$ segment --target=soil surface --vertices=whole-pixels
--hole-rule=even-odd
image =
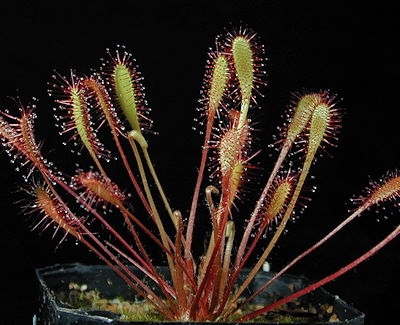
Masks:
[[[112,312],[121,315],[120,320],[125,321],[167,321],[164,317],[157,312],[151,304],[141,298],[130,301],[120,297],[116,297],[112,299],[106,299],[96,290],[88,290],[87,285],[83,284],[69,283],[69,291],[63,291],[56,294],[58,299],[64,304],[73,308],[87,311],[91,311],[95,310]],[[329,304],[312,305],[300,300],[296,300],[280,307],[264,315],[258,317],[248,322],[261,322],[266,323],[271,322],[293,323],[298,322],[302,323],[313,322],[330,322],[335,323],[339,320],[333,309],[333,306]],[[243,308],[239,308],[233,316],[232,320],[255,310],[262,308],[262,305],[248,305]],[[280,297],[273,297],[277,299]]]

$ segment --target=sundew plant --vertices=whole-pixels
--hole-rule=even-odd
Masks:
[[[257,101],[266,86],[264,49],[256,33],[246,28],[238,28],[217,37],[214,48],[209,54],[201,94],[198,120],[204,137],[197,177],[189,203],[190,209],[173,210],[151,160],[152,145],[147,141],[152,122],[144,95],[141,75],[132,56],[119,47],[114,51],[109,50],[99,69],[85,75],[72,71],[65,76],[56,73],[49,85],[49,93],[55,102],[55,121],[67,142],[80,143],[82,156],[86,157],[86,164],[78,168],[72,176],[62,172],[46,159],[35,136],[36,105],[24,105],[17,99],[18,111],[2,110],[0,118],[0,136],[5,152],[12,162],[24,166],[24,180],[31,185],[26,190],[32,201],[24,212],[40,215],[34,229],[50,229],[73,237],[95,254],[121,277],[139,295],[146,299],[164,319],[183,321],[246,321],[304,295],[347,272],[374,254],[399,234],[400,226],[375,246],[355,260],[322,279],[271,304],[238,316],[237,309],[250,302],[292,266],[316,249],[366,210],[385,201],[397,201],[400,191],[400,176],[397,171],[388,172],[379,181],[372,183],[356,201],[358,207],[339,225],[287,265],[257,291],[243,299],[243,293],[262,267],[291,219],[316,156],[320,150],[335,142],[341,125],[341,113],[334,95],[327,91],[296,93],[293,97],[286,122],[280,129],[279,139],[274,143],[279,152],[276,162],[258,193],[254,193],[254,207],[249,216],[238,211],[237,201],[254,171],[254,158],[263,149],[254,138],[253,112],[258,106]],[[201,256],[194,255],[194,233],[199,219],[209,221],[210,230],[204,239],[206,246]],[[160,272],[145,241],[164,254],[169,270],[168,277]],[[244,281],[237,281],[244,267],[251,268]],[[118,172],[107,163],[111,159],[122,167]],[[128,180],[131,188],[122,188],[120,179]],[[147,284],[146,277],[158,285],[159,291]],[[129,266],[135,266],[143,275],[134,275]],[[207,210],[199,209],[205,201]],[[244,229],[235,229],[239,223]]]

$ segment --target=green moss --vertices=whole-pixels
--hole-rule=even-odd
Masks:
[[[91,310],[108,311],[122,315],[121,316],[120,321],[141,321],[146,322],[165,321],[166,319],[156,311],[152,305],[143,299],[136,299],[133,301],[128,300],[121,296],[110,299],[103,298],[98,290],[87,290],[86,286],[73,283],[69,283],[69,291],[60,292],[57,296],[61,301],[75,309],[84,310]]]
[[[64,303],[69,305],[73,308],[83,310],[96,310],[113,312],[121,315],[120,321],[157,322],[167,321],[164,316],[159,313],[152,305],[141,297],[137,296],[132,300],[128,300],[121,296],[110,299],[105,299],[98,290],[87,290],[87,286],[74,283],[70,283],[68,291],[61,292],[56,296]],[[295,301],[284,305],[279,308],[264,315],[261,315],[246,322],[251,323],[272,323],[276,322],[285,323],[310,323],[319,321],[334,322],[338,320],[333,310],[333,306],[329,304],[314,306],[310,304],[299,301]],[[231,322],[250,312],[260,309],[262,305],[248,305],[243,309],[239,309],[232,316]]]

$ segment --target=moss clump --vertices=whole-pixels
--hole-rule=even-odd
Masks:
[[[146,301],[140,300],[136,300],[132,301],[128,300],[123,297],[116,297],[112,299],[107,299],[101,296],[101,293],[97,290],[88,290],[85,284],[81,285],[74,283],[69,283],[69,290],[60,292],[57,296],[63,303],[68,305],[75,309],[86,310],[95,310],[112,312],[121,315],[120,321],[141,321],[146,322],[165,321],[166,319],[156,311],[152,305]]]

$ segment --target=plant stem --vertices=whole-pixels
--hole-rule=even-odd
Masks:
[[[178,230],[178,226],[177,221],[175,217],[168,201],[162,187],[155,170],[154,168],[149,154],[147,148],[144,148],[141,146],[147,165],[155,183],[161,197],[163,201],[165,207],[176,229],[177,230]]]
[[[241,109],[237,129],[242,129],[240,128],[244,127],[247,122],[247,118],[248,112],[250,105],[250,98],[248,99],[242,100],[241,107]]]
[[[224,213],[222,213],[218,227],[217,238],[215,244],[215,246],[209,259],[205,274],[199,286],[192,303],[190,310],[190,316],[193,320],[195,314],[196,308],[198,305],[200,299],[203,294],[204,289],[210,280],[211,276],[211,271],[213,268],[216,257],[219,252],[220,252],[221,244],[225,236],[225,232],[228,215],[228,211],[224,211]]]
[[[160,275],[155,268],[150,259],[140,239],[129,218],[125,213],[124,215],[125,221],[127,224],[132,234],[139,249],[143,255],[152,272],[156,279],[156,281],[159,285],[161,290],[168,301],[170,306],[172,309],[174,314],[178,313],[177,312],[176,304],[175,303],[168,292],[165,286],[165,281]],[[176,297],[176,292],[174,296]]]
[[[284,304],[302,296],[316,289],[333,280],[352,269],[358,265],[362,262],[369,258],[377,252],[383,247],[395,238],[400,232],[400,226],[397,226],[393,232],[391,233],[375,246],[371,249],[355,260],[343,267],[337,271],[329,275],[317,282],[286,297],[270,305],[248,314],[233,321],[238,322],[243,322],[258,316],[274,309]]]
[[[163,224],[153,199],[146,175],[138,149],[136,145],[136,141],[133,138],[129,137],[128,138],[135,157],[141,177],[144,189],[153,214],[155,218],[155,222],[159,230],[160,235],[163,243],[166,248],[169,249],[169,238],[165,231]]]
[[[177,301],[179,308],[185,312],[187,311],[187,294],[185,289],[185,285],[184,270],[178,262],[176,268],[176,273],[177,285],[176,289],[177,295]],[[179,211],[175,214],[178,226],[177,231],[175,245],[175,258],[177,262],[181,257],[182,234],[183,230],[183,222],[182,217]]]
[[[237,252],[235,262],[233,268],[233,274],[231,274],[223,300],[220,303],[220,307],[217,313],[218,316],[222,312],[227,301],[229,297],[234,284],[247,258],[243,261],[243,256],[250,236],[253,229],[254,222],[259,215],[260,211],[263,207],[269,190],[281,166],[287,155],[290,150],[292,144],[289,142],[285,142],[273,169],[265,186],[261,195],[257,202],[256,206],[247,225]],[[252,250],[256,243],[256,240],[261,236],[257,236],[253,242],[250,248]],[[261,228],[259,232],[261,232]]]
[[[142,282],[138,278],[131,276],[133,275],[110,251],[95,238],[95,241],[106,254],[110,256],[112,260],[118,264],[120,268],[124,270],[131,277],[136,279],[137,283],[144,287],[145,292],[141,289],[128,278],[127,275],[114,265],[102,254],[93,246],[83,238],[81,238],[80,241],[98,256],[102,260],[115,272],[132,288],[140,295],[156,308],[158,312],[166,317],[166,318],[173,319],[173,314],[169,311],[167,306],[152,291]],[[150,299],[148,295],[152,296],[155,301],[161,305],[157,305],[152,299]],[[147,295],[145,291],[149,293]]]
[[[124,258],[141,271],[148,277],[155,282],[157,282],[156,278],[152,273],[145,269],[139,264],[124,252],[120,249],[111,243],[109,241],[105,240],[105,244],[113,249],[113,250]],[[174,289],[170,286],[169,286],[167,282],[163,283],[166,288],[166,289],[171,296],[175,297],[175,293]]]
[[[171,250],[166,248],[164,244],[156,237],[128,210],[122,205],[120,205],[119,208],[123,214],[125,214],[132,220],[150,237],[169,257],[173,258],[176,256],[170,251]],[[179,264],[187,276],[189,276],[188,272],[182,263],[178,260],[176,260],[176,263]],[[193,290],[195,289],[196,285],[193,281],[191,277],[190,280],[190,284]],[[176,249],[171,243],[172,249]]]
[[[77,232],[71,232],[71,234],[95,253],[101,259],[108,265],[118,274],[134,289],[147,300],[161,313],[167,317],[172,317],[169,311],[167,306],[159,299],[157,295],[151,290],[122,264],[115,255],[110,252],[94,235],[85,225],[79,222],[79,226],[89,238],[95,242],[97,246],[101,249],[122,269],[139,285],[150,295],[162,306],[164,307],[164,310],[157,305],[136,285],[129,279],[94,247]],[[60,203],[67,212],[73,215],[65,203],[58,194],[49,178],[48,171],[46,170],[40,170],[41,173],[50,190]],[[59,178],[54,178],[57,180]],[[76,220],[80,220],[76,218]]]
[[[292,213],[300,193],[310,169],[311,164],[315,154],[315,151],[309,151],[306,157],[303,167],[302,171],[297,184],[290,202],[283,218],[280,224],[273,237],[269,243],[267,247],[255,265],[250,272],[246,279],[239,288],[236,292],[231,300],[230,305],[234,304],[242,293],[254,278],[262,266],[277,242],[283,232],[288,221]]]
[[[256,206],[249,220],[239,246],[234,265],[233,269],[237,270],[242,259],[250,236],[253,229],[254,223],[265,203],[266,198],[269,190],[278,172],[290,149],[292,145],[287,142],[285,142],[278,158],[266,184],[260,197],[257,202]]]
[[[169,241],[170,239],[166,233],[162,222],[155,204],[148,184],[146,175],[143,166],[139,151],[136,144],[136,140],[132,137],[128,137],[131,146],[135,156],[146,194],[155,218],[155,221],[158,228],[163,245],[170,251]],[[167,260],[173,283],[175,288],[179,285],[177,282],[176,271],[176,267],[173,258],[167,253]],[[147,151],[143,150],[146,155]],[[150,166],[152,167],[150,160]],[[173,226],[176,226],[175,222]],[[174,217],[171,218],[174,220]]]
[[[148,202],[145,197],[131,169],[128,161],[119,140],[117,132],[114,127],[112,127],[112,131],[117,148],[122,159],[126,170],[133,185],[135,189],[145,208],[153,220],[154,220],[154,216]]]
[[[209,143],[211,136],[212,127],[214,122],[214,114],[209,114],[207,124],[204,142],[202,150],[201,160],[192,201],[187,227],[185,239],[186,239],[185,248],[185,259],[188,260],[191,258],[191,249],[195,218],[196,214],[199,195],[207,159],[209,147]]]
[[[85,87],[91,91],[96,99],[98,104],[101,111],[104,115],[107,121],[109,126],[119,153],[123,161],[124,166],[136,191],[144,206],[152,218],[154,218],[148,203],[146,200],[144,195],[131,169],[123,149],[119,140],[117,127],[116,129],[117,122],[112,112],[112,106],[110,103],[108,94],[104,86],[98,82],[95,78],[89,78],[84,81]]]
[[[169,319],[173,319],[173,314],[169,310],[167,305],[146,285],[136,276],[124,265],[96,238],[93,234],[89,233],[90,236],[103,251],[107,253],[114,262],[130,277],[139,285],[141,286],[146,293],[145,293],[136,285],[131,281],[127,281],[128,284],[143,297],[150,302],[153,301],[147,296],[149,295],[163,308],[162,310],[157,306],[153,303],[152,303],[162,314],[167,316]],[[117,268],[114,266],[111,268],[115,271]],[[116,272],[120,275],[123,274],[120,272]],[[123,276],[123,280],[124,278],[126,282],[126,277]],[[111,263],[107,263],[108,265],[112,265]]]
[[[76,193],[66,184],[59,178],[55,176],[46,170],[42,171],[41,172],[45,178],[49,178],[50,184],[52,180],[57,183],[66,191],[73,197],[86,209],[96,217],[106,228],[111,234],[117,238],[121,244],[127,248],[130,253],[141,261],[147,268],[149,267],[140,257],[137,253],[122,237],[99,213],[94,209],[80,196]]]
[[[227,226],[227,232],[228,238],[227,243],[225,249],[224,259],[222,269],[218,298],[218,302],[222,301],[222,296],[226,287],[228,279],[228,275],[229,267],[231,260],[231,256],[233,245],[235,233],[235,226],[233,222],[234,221],[229,221],[229,223]],[[229,228],[229,232],[228,234],[228,230]]]
[[[360,207],[347,218],[324,237],[319,241],[301,254],[294,259],[280,271],[277,273],[265,284],[244,301],[241,305],[246,304],[249,302],[261,293],[267,288],[277,279],[289,269],[303,258],[319,247],[343,228],[349,223],[357,217],[371,205],[367,204]],[[231,314],[235,311],[233,310],[230,314]]]

